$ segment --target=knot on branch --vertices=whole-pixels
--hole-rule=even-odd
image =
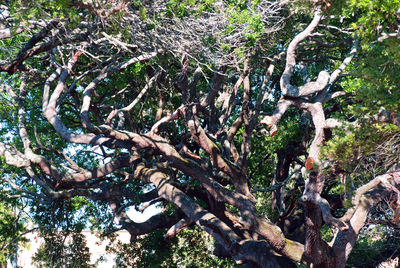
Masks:
[[[303,203],[308,201],[309,199],[307,195],[303,195],[300,197],[300,201],[303,202]]]

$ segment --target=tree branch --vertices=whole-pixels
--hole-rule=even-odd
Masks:
[[[348,210],[341,220],[348,220],[349,229],[347,230],[338,231],[330,244],[334,250],[339,262],[344,266],[345,263],[356,242],[359,232],[364,225],[370,210],[391,193],[394,189],[393,187],[400,185],[400,168],[395,166],[389,172],[379,176],[374,179],[373,180],[357,189],[356,193],[353,198],[352,202],[355,207]],[[395,193],[399,194],[397,188]],[[396,200],[399,204],[399,199]]]
[[[297,95],[294,93],[299,90],[292,85],[291,86],[290,80],[294,67],[296,64],[296,58],[295,52],[297,47],[301,41],[310,36],[313,31],[319,23],[322,17],[322,13],[319,7],[314,11],[314,17],[310,24],[307,27],[307,28],[300,33],[291,41],[287,50],[286,59],[286,64],[285,69],[281,77],[280,84],[282,92],[284,96],[289,95]]]
[[[15,60],[10,63],[6,63],[0,64],[0,71],[5,71],[10,74],[14,73],[19,69],[23,70],[24,67],[21,65],[23,61],[32,56],[42,52],[50,49],[56,46],[61,42],[54,40],[45,45],[45,43],[35,48],[33,47],[42,40],[49,34],[51,30],[55,28],[59,25],[59,21],[53,20],[37,34],[32,37],[18,53]]]

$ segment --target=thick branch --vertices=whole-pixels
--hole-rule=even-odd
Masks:
[[[319,23],[322,17],[322,13],[320,8],[317,8],[314,13],[314,17],[310,24],[309,24],[307,28],[300,33],[293,39],[289,45],[286,56],[286,65],[280,81],[280,84],[283,95],[287,95],[294,91],[298,91],[290,83],[290,79],[292,75],[296,62],[296,57],[295,52],[297,47],[301,41],[310,36],[313,31]]]
[[[230,252],[234,250],[234,247],[240,239],[225,223],[221,221],[214,215],[204,209],[199,205],[193,201],[181,191],[167,182],[167,176],[160,171],[151,169],[145,168],[144,164],[139,164],[135,171],[135,177],[143,180],[149,183],[153,183],[158,191],[159,196],[173,203],[185,213],[187,217],[213,236]],[[233,252],[231,253],[235,254],[237,253]]]
[[[339,231],[335,236],[331,243],[332,246],[342,267],[344,267],[346,261],[356,242],[359,232],[364,225],[370,210],[392,192],[395,191],[398,195],[398,190],[392,187],[400,186],[400,171],[398,167],[392,171],[377,177],[368,183],[362,186],[357,190],[352,202],[355,206],[346,213],[342,220],[349,220],[348,224],[350,228],[344,231]]]
[[[57,46],[60,42],[55,40],[45,43],[40,46],[34,48],[35,45],[42,40],[49,34],[51,30],[57,27],[60,21],[52,21],[44,28],[37,34],[32,37],[19,52],[14,60],[10,63],[0,64],[0,71],[5,71],[11,74],[16,72],[18,68],[23,68],[21,65],[23,61],[30,57],[42,52],[47,51],[53,47]]]
[[[182,219],[170,228],[164,236],[164,240],[169,241],[173,239],[176,235],[187,227],[193,224],[193,221],[187,218],[184,218]]]
[[[129,217],[116,199],[111,199],[113,200],[109,200],[109,205],[114,214],[122,228],[127,230],[130,233],[132,241],[137,236],[149,233],[157,229],[164,228],[169,228],[178,222],[182,217],[181,213],[175,213],[171,215],[163,214],[158,214],[153,216],[146,221],[141,223],[138,223],[130,219]]]
[[[2,143],[0,143],[0,156],[3,156],[5,159],[7,164],[18,168],[31,166],[30,165],[30,161],[23,154],[13,147],[9,145]]]
[[[209,155],[211,161],[216,168],[222,171],[226,174],[232,178],[234,184],[236,189],[239,193],[243,194],[249,198],[249,200],[256,201],[250,192],[248,187],[247,180],[235,166],[223,158],[217,146],[207,135],[204,129],[201,127],[200,122],[196,115],[197,115],[199,106],[195,105],[192,105],[185,110],[185,118],[189,129],[191,133],[193,138]]]
[[[43,97],[43,113],[46,118],[49,122],[54,128],[66,141],[79,144],[88,144],[99,145],[104,144],[108,142],[108,146],[116,146],[118,143],[122,147],[128,146],[113,140],[114,139],[107,138],[101,135],[89,134],[75,134],[69,129],[65,125],[57,114],[57,102],[61,94],[66,87],[65,83],[72,70],[72,68],[77,61],[82,52],[77,52],[69,61],[66,69],[62,69],[59,79],[58,83],[51,96],[48,101],[50,87],[49,87],[51,80],[55,79],[57,75],[51,76],[45,85]]]
[[[95,168],[91,170],[85,170],[80,172],[74,173],[67,177],[62,178],[58,183],[57,186],[63,189],[67,189],[74,186],[74,184],[87,181],[91,179],[100,178],[104,177],[109,174],[119,169],[125,167],[129,167],[133,163],[136,158],[133,156],[126,155],[122,155],[117,157],[109,162],[101,166]]]
[[[397,172],[389,173],[379,176],[375,178],[369,182],[358,188],[353,196],[352,201],[352,203],[354,207],[348,210],[345,215],[340,219],[343,221],[349,221],[353,216],[357,207],[359,204],[362,197],[368,192],[380,185],[392,191],[395,189],[391,188],[400,184],[400,173],[398,170]]]

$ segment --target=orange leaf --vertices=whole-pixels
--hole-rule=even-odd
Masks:
[[[77,61],[79,57],[82,53],[83,52],[79,51],[78,52],[77,51],[73,57],[73,61],[76,62]]]
[[[192,153],[188,151],[186,153],[190,156],[196,159],[199,159],[200,161],[201,157]]]
[[[305,168],[308,170],[312,170],[313,168],[313,163],[314,161],[312,157],[308,157],[306,160],[305,164]]]

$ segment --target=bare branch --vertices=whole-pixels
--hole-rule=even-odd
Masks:
[[[348,56],[344,59],[342,63],[331,75],[329,79],[329,85],[331,85],[336,81],[340,74],[348,65],[354,57],[356,55],[357,51],[358,40],[356,38],[353,42],[353,45],[351,50]]]
[[[400,32],[395,32],[393,33],[383,33],[377,40],[377,42],[381,42],[387,39],[391,38],[395,38],[399,39],[400,37]]]
[[[164,117],[157,122],[153,125],[150,131],[151,134],[156,134],[158,130],[159,126],[163,124],[177,119],[183,114],[184,106],[182,105],[171,114]]]
[[[22,28],[17,28],[15,31],[14,35],[12,33],[10,28],[5,28],[7,29],[1,29],[0,32],[0,40],[3,39],[7,39],[13,37],[11,36],[17,35],[23,32],[25,30]]]
[[[60,42],[53,39],[53,42],[45,43],[40,46],[34,48],[35,45],[42,40],[49,34],[51,30],[59,25],[59,21],[52,21],[44,28],[37,34],[33,36],[19,52],[14,60],[10,63],[4,64],[0,64],[0,71],[5,71],[11,74],[16,72],[18,69],[23,70],[22,62],[28,58],[44,51],[47,51],[53,47],[57,46]]]
[[[5,157],[6,163],[17,168],[26,167],[30,166],[30,160],[26,158],[24,154],[23,154],[13,147],[9,145],[3,144],[5,143],[0,143],[0,155]]]
[[[146,94],[147,90],[151,87],[156,80],[160,73],[161,72],[158,72],[147,82],[145,86],[137,96],[129,105],[125,107],[120,109],[116,109],[111,112],[107,118],[106,121],[107,124],[110,124],[112,119],[120,112],[128,112],[140,101],[144,94]]]
[[[378,204],[386,196],[394,190],[394,186],[400,185],[400,172],[398,168],[394,167],[393,166],[392,171],[377,177],[368,183],[360,187],[353,198],[352,202],[355,207],[346,212],[346,213],[340,220],[348,220],[349,230],[338,231],[331,243],[330,243],[336,254],[339,261],[344,264],[348,258],[350,253],[354,246],[361,229],[364,225],[371,208]],[[384,190],[378,188],[382,186]]]
[[[307,28],[300,33],[293,39],[289,45],[286,55],[286,64],[285,69],[281,77],[280,84],[283,95],[291,95],[295,96],[298,95],[294,92],[298,92],[298,89],[292,85],[291,86],[290,80],[294,68],[296,64],[296,57],[295,52],[297,47],[301,41],[310,36],[313,31],[319,23],[322,17],[322,13],[320,8],[317,8],[314,13],[314,17],[310,24],[307,27]]]
[[[239,241],[239,237],[224,223],[215,216],[201,207],[182,192],[167,182],[167,176],[161,172],[156,170],[146,169],[143,164],[139,164],[135,171],[135,177],[139,178],[147,182],[154,184],[157,189],[160,196],[161,197],[175,204],[194,222],[212,235],[229,251],[232,249],[235,244]]]
[[[343,221],[349,221],[353,216],[359,204],[361,199],[366,193],[380,185],[392,191],[394,190],[397,194],[397,191],[391,186],[400,184],[400,171],[396,171],[398,172],[387,173],[379,176],[375,178],[366,184],[362,185],[361,187],[357,189],[352,199],[352,203],[354,207],[348,210],[344,216],[339,220]]]
[[[164,240],[169,241],[173,239],[178,233],[194,223],[193,221],[188,219],[189,218],[185,218],[183,219],[182,219],[168,230],[167,232],[164,236]]]
[[[69,61],[66,69],[62,69],[59,80],[57,85],[51,96],[50,101],[48,101],[49,88],[51,80],[48,79],[49,83],[46,82],[43,101],[43,113],[46,118],[49,122],[62,137],[67,141],[80,144],[93,144],[100,145],[107,142],[112,140],[111,139],[97,136],[94,134],[75,134],[65,126],[61,119],[57,114],[57,102],[61,94],[66,87],[65,82],[67,78],[70,74],[74,65],[77,61],[82,52],[77,52]],[[53,81],[57,75],[50,77]]]
[[[114,67],[110,67],[103,69],[100,75],[97,76],[84,90],[83,94],[83,98],[80,115],[82,120],[82,125],[89,130],[97,132],[101,132],[101,130],[92,125],[89,119],[89,109],[91,101],[91,96],[92,92],[99,82],[103,80],[113,73],[120,70],[127,68],[129,66],[138,62],[147,60],[152,58],[158,55],[162,51],[157,51],[151,53],[145,54],[131,58],[131,59],[120,64]]]

